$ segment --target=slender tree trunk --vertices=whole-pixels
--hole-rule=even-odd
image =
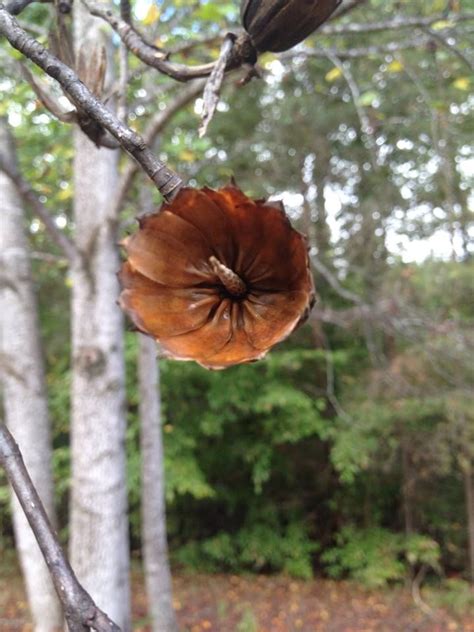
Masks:
[[[464,485],[466,506],[467,522],[469,555],[469,575],[472,586],[474,587],[474,471],[471,464],[467,464],[463,469]]]
[[[50,518],[54,523],[53,486],[51,468],[51,442],[43,359],[41,351],[36,298],[34,294],[27,239],[24,230],[25,218],[21,202],[13,183],[0,171],[0,198],[2,202],[0,225],[0,367],[3,386],[5,415],[7,423],[22,451],[28,470]],[[62,614],[49,574],[32,531],[17,500],[13,496],[13,520],[16,544],[24,578],[35,632],[51,632],[62,628]],[[13,145],[9,140],[5,122],[0,118],[0,151],[12,161],[16,160]]]
[[[413,497],[414,493],[414,481],[409,450],[407,444],[407,440],[404,436],[401,443],[402,471],[402,498],[405,532],[407,536],[414,532],[414,501]]]
[[[125,389],[122,315],[116,303],[119,291],[116,275],[119,265],[117,246],[117,220],[112,210],[118,172],[116,151],[96,148],[78,129],[75,134],[74,182],[75,190],[74,209],[76,232],[76,244],[82,255],[82,261],[72,268],[72,343],[73,365],[72,402],[72,486],[71,509],[71,562],[78,578],[99,606],[125,631],[130,629],[129,558],[125,448]],[[79,1],[74,4],[76,49],[83,44],[85,51],[94,51],[94,45],[101,37],[100,23],[88,16]]]
[[[140,416],[140,438],[142,462],[142,535],[146,587],[153,632],[177,632],[178,628],[172,602],[172,586],[167,546],[164,474],[164,462],[161,425],[161,409],[158,362],[156,356],[156,343],[150,338],[139,335],[139,361],[138,365],[140,400],[139,412]]]

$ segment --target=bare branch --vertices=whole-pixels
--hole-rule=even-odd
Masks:
[[[27,33],[9,13],[5,10],[4,5],[0,3],[0,33],[4,35],[13,47],[17,49],[60,83],[65,92],[79,110],[83,111],[94,121],[107,130],[117,139],[120,144],[140,165],[166,199],[172,199],[183,185],[182,179],[154,156],[140,135],[122,123],[79,79],[73,70],[64,64]]]
[[[22,75],[29,84],[44,107],[52,114],[62,122],[70,124],[77,124],[82,130],[97,146],[106,147],[110,149],[117,149],[121,145],[101,127],[95,123],[86,115],[76,109],[65,111],[60,104],[32,74],[24,64],[20,63],[20,67]]]
[[[138,58],[146,64],[153,67],[163,74],[171,77],[179,81],[187,81],[194,78],[208,76],[214,67],[213,63],[197,66],[191,68],[185,65],[168,61],[166,52],[146,42],[142,36],[134,29],[132,25],[114,13],[112,9],[89,0],[81,0],[91,14],[102,19],[109,24],[112,28],[120,37],[125,46]]]
[[[66,123],[77,123],[77,112],[74,110],[65,111],[57,100],[48,93],[48,92],[32,74],[26,66],[25,64],[21,63],[19,65],[24,78],[33,90],[39,100],[46,109],[50,112],[59,120]]]
[[[319,258],[314,255],[311,255],[311,263],[316,269],[325,279],[335,292],[341,297],[358,305],[362,305],[363,302],[360,296],[346,289],[342,286],[337,278],[324,264]]]
[[[90,0],[81,0],[92,15],[99,17],[106,21],[119,36],[128,49],[138,58],[146,64],[156,69],[160,72],[178,81],[185,82],[190,80],[210,76],[216,62],[193,66],[173,62],[169,61],[169,53],[158,48],[146,42],[142,35],[132,26],[110,9]],[[241,32],[236,38],[232,53],[229,57],[226,71],[238,68],[245,63],[253,63],[256,58],[256,53],[247,33]]]
[[[331,54],[328,54],[328,58],[341,72],[346,82],[351,93],[353,103],[360,122],[361,134],[366,136],[367,142],[367,147],[369,151],[371,161],[374,168],[377,168],[377,156],[376,145],[373,136],[373,129],[369,118],[363,106],[360,101],[361,94],[358,86],[353,76],[349,66],[349,61],[345,64],[340,61],[337,57]]]
[[[10,0],[6,6],[7,10],[13,15],[17,15],[21,13],[24,9],[37,0]],[[43,2],[49,2],[53,0],[39,0]]]
[[[7,142],[11,149],[9,157],[0,153],[0,169],[11,179],[23,200],[31,207],[36,215],[42,221],[51,237],[59,247],[70,263],[76,261],[80,255],[74,244],[58,227],[45,206],[41,201],[28,182],[23,178],[16,160],[16,155],[13,138],[6,127],[5,128],[8,138]]]
[[[157,137],[176,113],[200,94],[204,86],[204,80],[201,79],[194,82],[178,93],[174,100],[172,100],[164,110],[157,112],[148,125],[144,133],[144,139],[147,144],[151,146]],[[139,165],[135,162],[130,162],[126,167],[117,186],[117,193],[115,203],[116,213],[119,213],[122,208],[133,181],[139,170]]]
[[[367,57],[392,54],[403,50],[424,48],[430,41],[428,37],[422,37],[420,38],[409,38],[399,42],[395,41],[382,45],[372,45],[364,47],[350,48],[346,50],[326,47],[320,47],[311,49],[307,48],[300,50],[293,51],[291,50],[284,53],[280,56],[280,60],[287,60],[299,58],[321,58],[334,56],[341,60],[355,59]]]
[[[333,14],[328,21],[332,22],[346,15],[367,2],[367,0],[351,0],[345,3],[338,8]]]
[[[394,19],[379,22],[367,23],[351,23],[336,25],[328,23],[324,25],[319,29],[319,33],[326,35],[366,34],[390,30],[397,30],[409,28],[418,28],[429,27],[437,22],[443,22],[447,20],[450,23],[456,23],[474,20],[474,13],[460,13],[453,14],[447,17],[443,12],[426,17],[398,17]]]
[[[205,86],[203,96],[203,108],[201,116],[202,122],[199,131],[199,136],[203,137],[207,130],[208,126],[212,119],[217,106],[226,68],[231,55],[235,40],[235,36],[229,33],[224,40],[221,49],[219,58],[214,67]]]
[[[461,50],[440,33],[432,29],[424,28],[423,30],[430,35],[431,38],[436,40],[442,44],[446,48],[458,57],[469,69],[472,73],[474,70],[474,64],[471,60],[467,58]]]
[[[63,606],[66,619],[70,632],[86,632],[91,629],[100,632],[121,632],[118,627],[106,614],[99,610],[90,596],[79,583],[62,550],[39,497],[29,475],[17,444],[4,423],[0,421],[0,463],[4,469],[8,480],[20,503],[37,540],[46,562],[59,598]]]

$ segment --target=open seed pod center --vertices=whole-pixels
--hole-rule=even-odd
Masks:
[[[244,297],[247,293],[248,289],[244,281],[232,270],[219,261],[215,256],[210,256],[209,261],[214,272],[222,283],[227,292],[233,297],[238,298]]]

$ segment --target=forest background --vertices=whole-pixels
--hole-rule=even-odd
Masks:
[[[129,124],[143,133],[171,103],[174,110],[152,145],[160,158],[194,185],[220,187],[232,177],[249,196],[282,198],[294,225],[307,235],[319,299],[308,323],[261,362],[212,373],[194,364],[160,359],[168,538],[173,569],[192,569],[209,573],[280,573],[309,581],[312,577],[351,578],[371,589],[416,582],[437,586],[452,607],[471,608],[474,573],[474,532],[473,271],[473,233],[469,221],[473,205],[473,55],[474,2],[370,0],[331,23],[296,48],[279,55],[266,53],[258,60],[264,75],[241,86],[230,73],[206,135],[198,137],[201,86],[179,84],[131,57],[126,91]],[[74,281],[67,262],[31,205],[26,204],[26,222],[45,360],[52,434],[55,504],[61,538],[66,543],[69,533],[71,369],[70,294]],[[14,136],[22,175],[65,236],[77,229],[73,214],[73,129],[48,112],[15,66],[20,56],[1,42],[0,116],[6,117]],[[136,4],[134,17],[151,42],[175,51],[188,65],[218,57],[221,34],[239,27],[238,3],[180,1]],[[138,334],[125,331],[127,440],[126,444],[130,550],[138,556],[141,548],[139,415],[140,393],[137,381]],[[123,194],[119,235],[134,231],[134,216],[159,205],[160,196],[141,174]],[[0,477],[0,550],[7,551],[13,542],[8,484]],[[45,37],[52,17],[49,5],[33,4],[21,16],[38,38]],[[111,39],[112,55],[120,55],[119,37]],[[122,174],[129,168],[123,156],[118,168]]]

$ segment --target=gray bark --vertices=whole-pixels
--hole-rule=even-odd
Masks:
[[[140,334],[139,339],[139,393],[140,437],[142,464],[142,540],[146,588],[153,632],[177,632],[178,628],[172,602],[172,586],[168,555],[166,528],[164,461],[161,425],[161,408],[158,361],[155,341]]]
[[[0,225],[0,368],[3,391],[6,422],[22,450],[28,470],[50,518],[54,522],[53,486],[51,467],[51,441],[43,360],[39,332],[36,301],[31,272],[28,243],[24,229],[25,217],[21,202],[15,187],[9,178],[0,171],[1,220]],[[12,502],[14,533],[35,632],[52,632],[62,628],[62,614],[50,577],[33,533],[17,500],[14,496]],[[0,150],[7,160],[15,161],[14,149],[8,138],[5,122],[0,119]]]
[[[116,303],[119,291],[116,273],[119,267],[116,230],[117,220],[112,209],[117,179],[117,152],[97,147],[78,129],[75,136],[74,181],[75,190],[74,211],[76,230],[76,244],[82,255],[82,260],[72,267],[72,342],[73,364],[71,447],[72,457],[71,535],[70,548],[72,565],[80,581],[98,605],[125,631],[130,629],[129,557],[125,448],[125,390],[122,315]],[[80,3],[74,3],[76,48],[82,44],[92,52],[101,35],[100,24],[88,15]]]

